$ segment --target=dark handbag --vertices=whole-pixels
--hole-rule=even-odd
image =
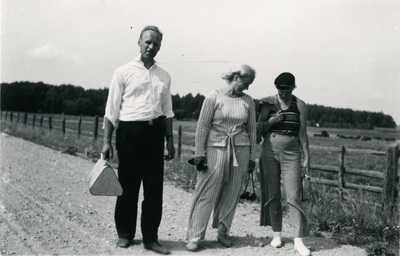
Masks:
[[[250,201],[255,201],[257,198],[255,191],[254,180],[253,173],[249,173],[248,176],[247,182],[243,193],[240,197],[242,199],[246,199]],[[252,182],[253,193],[251,195],[250,193],[247,189],[249,182],[250,178]]]
[[[203,160],[201,161],[200,162],[200,163],[196,165],[196,167],[198,171],[207,171],[208,167],[204,160]],[[195,165],[194,162],[194,158],[193,158],[189,160],[188,159],[188,163],[192,165]]]
[[[118,196],[122,195],[123,191],[122,187],[119,182],[117,173],[108,163],[108,162],[101,157],[97,162],[90,173],[89,178],[89,190],[92,195],[101,196]]]

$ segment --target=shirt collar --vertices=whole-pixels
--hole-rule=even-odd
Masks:
[[[141,59],[141,54],[137,55],[134,59],[134,61],[135,61],[139,63],[143,66],[144,66],[144,64],[142,60]],[[157,61],[155,59],[154,62],[152,66],[152,67],[157,65]]]

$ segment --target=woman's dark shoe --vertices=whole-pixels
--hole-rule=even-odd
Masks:
[[[217,239],[220,244],[225,247],[231,247],[232,245],[232,243],[230,239],[227,235],[219,234],[218,233]]]

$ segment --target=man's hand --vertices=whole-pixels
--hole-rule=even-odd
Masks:
[[[104,160],[108,160],[107,161],[113,158],[113,148],[111,144],[109,143],[103,143],[103,146],[101,152],[102,155]]]
[[[104,120],[104,133],[103,146],[101,152],[103,159],[108,161],[109,160],[113,158],[113,149],[111,141],[112,141],[112,135],[114,130],[114,126],[113,125],[109,119],[105,117]]]
[[[166,155],[165,154],[164,159],[168,161],[172,160],[175,156],[175,150],[173,141],[173,137],[169,137],[168,139],[167,137],[167,147],[168,155]]]

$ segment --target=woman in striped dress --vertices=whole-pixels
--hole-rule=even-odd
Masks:
[[[294,226],[296,227],[294,237],[294,248],[303,256],[310,255],[310,250],[303,244],[302,237],[309,235],[309,229],[307,219],[303,208],[300,201],[302,168],[308,176],[310,165],[309,144],[306,130],[307,118],[307,111],[306,104],[291,93],[295,87],[295,77],[290,73],[285,72],[279,75],[275,80],[275,85],[278,91],[277,95],[271,96],[261,99],[259,103],[261,108],[257,124],[257,142],[261,141],[261,137],[263,137],[260,159],[261,193],[261,207],[260,226],[272,226],[273,234],[273,238],[270,244],[274,247],[279,248],[283,246],[281,239],[282,221],[281,188],[281,180],[285,190],[286,198],[289,208],[289,216]],[[303,163],[301,164],[302,152],[304,157]]]
[[[221,77],[228,83],[226,87],[213,91],[205,98],[197,124],[195,140],[196,149],[194,163],[195,165],[207,163],[207,169],[198,172],[197,181],[190,212],[187,234],[188,243],[186,247],[188,251],[197,251],[200,241],[204,239],[211,212],[214,210],[212,227],[218,229],[217,239],[224,247],[230,247],[232,243],[228,235],[240,196],[242,183],[246,173],[253,171],[255,166],[256,124],[255,104],[252,98],[244,92],[255,79],[255,70],[247,65],[242,65]]]

